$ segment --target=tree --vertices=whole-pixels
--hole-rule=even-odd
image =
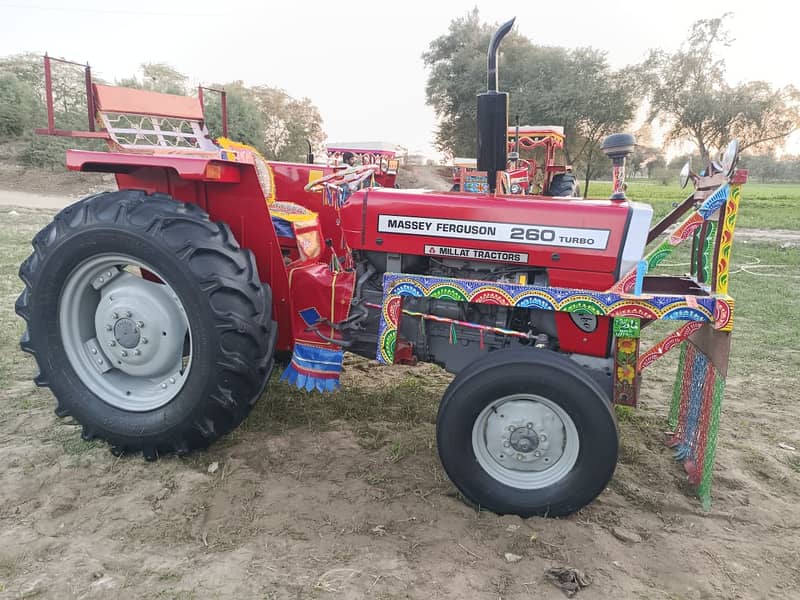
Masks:
[[[139,74],[118,81],[116,85],[178,95],[186,95],[188,91],[188,77],[168,64],[159,62],[160,63],[141,63]]]
[[[599,163],[592,159],[598,157],[600,143],[603,138],[624,128],[632,119],[636,105],[634,94],[636,83],[623,71],[615,72],[609,66],[604,53],[591,48],[579,48],[569,52],[562,87],[563,96],[569,107],[569,112],[564,117],[571,119],[575,132],[582,141],[573,159],[577,162],[582,159],[584,166],[584,197],[588,194],[589,181],[601,168],[608,168],[607,158]]]
[[[503,41],[499,73],[501,89],[510,93],[510,117],[519,116],[521,124],[558,125],[564,128],[567,140],[564,152],[566,161],[584,164],[587,176],[591,176],[599,140],[622,127],[633,117],[635,81],[611,70],[603,53],[590,48],[568,49],[537,46],[514,30]],[[459,156],[474,156],[476,151],[476,94],[483,90],[486,77],[486,53],[490,38],[497,26],[481,22],[477,8],[465,16],[453,20],[447,33],[433,40],[422,58],[430,71],[426,88],[427,101],[436,111],[439,121],[436,142],[440,150]]]
[[[34,166],[63,167],[65,150],[69,147],[96,149],[102,146],[99,141],[33,135],[33,127],[46,125],[44,71],[42,57],[31,52],[0,58],[0,135],[18,137],[26,142],[20,147],[16,159],[22,164]],[[87,124],[86,92],[84,74],[82,67],[53,61],[51,65],[54,115],[56,127],[64,129],[85,129]]]
[[[280,89],[267,86],[246,87],[240,80],[222,85],[211,86],[226,89],[227,95],[229,138],[255,146],[268,160],[304,161],[307,153],[306,138],[318,150],[325,138],[319,111],[308,98],[296,99]],[[209,93],[205,98],[205,110],[207,126],[214,137],[222,134],[219,95]]]
[[[628,164],[632,175],[642,174],[648,178],[651,178],[654,171],[666,167],[666,159],[663,152],[660,148],[644,145],[637,145]]]
[[[261,152],[265,152],[264,141],[264,122],[258,105],[249,89],[240,80],[223,85],[215,84],[209,87],[225,89],[227,98],[228,135],[231,139],[254,146]],[[212,137],[222,136],[221,109],[220,95],[212,92],[204,95],[206,125]]]
[[[732,138],[738,138],[741,148],[763,148],[771,142],[781,142],[800,126],[800,96],[795,88],[773,89],[769,84],[759,81],[730,85],[725,80],[725,62],[718,56],[720,47],[730,45],[730,38],[723,26],[727,14],[719,18],[698,20],[693,25],[689,35],[679,50],[672,54],[653,49],[637,73],[650,101],[649,121],[662,117],[672,125],[668,133],[668,141],[690,140],[697,146],[703,162],[707,162],[712,152],[722,150]]]
[[[20,137],[32,130],[34,126],[37,113],[37,99],[32,85],[20,80],[14,74],[0,72],[0,136],[4,139]]]
[[[316,106],[307,98],[297,100],[281,89],[267,86],[256,86],[250,90],[264,120],[263,144],[265,157],[270,160],[286,160],[299,161],[304,160],[307,150],[306,139],[310,140],[313,147],[319,147],[326,138],[322,126],[322,119]]]

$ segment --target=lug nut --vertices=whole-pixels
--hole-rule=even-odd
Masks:
[[[534,428],[533,427],[533,423],[529,422],[527,424],[527,428],[530,429]]]
[[[137,349],[134,350],[134,355],[137,356],[139,356],[141,353],[141,351]]]
[[[137,327],[142,328],[144,327],[144,322],[140,320],[136,322]]]
[[[166,389],[167,388],[167,384],[166,383],[162,383],[161,386],[162,389]]]
[[[524,459],[523,455],[521,454],[517,454],[516,456],[517,460],[521,460],[520,461]]]
[[[510,445],[508,441],[504,441],[503,444],[503,446],[507,448]]]
[[[112,340],[110,341],[109,342],[109,346],[113,347],[116,346],[116,341]]]
[[[108,277],[112,277],[112,272],[110,271],[108,271],[107,274]]]
[[[174,377],[170,377],[169,379],[169,383],[172,384],[173,384],[177,381],[176,380]]]
[[[539,436],[540,440],[543,441],[547,441],[547,436],[545,433],[541,433]]]
[[[101,276],[99,279],[100,284],[101,283],[104,283],[105,280],[104,277]]]
[[[123,357],[127,357],[128,354],[127,351],[123,350],[121,353],[121,354]]]
[[[141,338],[141,342],[142,344],[146,344],[148,343],[148,339],[144,337]]]
[[[125,313],[125,317],[128,318],[129,318],[133,315],[132,314],[130,311],[126,311]]]
[[[538,450],[534,452],[534,456],[538,458],[541,456],[541,451],[538,451]]]
[[[117,312],[113,312],[111,316],[113,317],[111,318],[115,320],[119,319],[119,314]]]
[[[97,363],[98,365],[102,365],[104,363],[103,359],[99,358],[98,360],[97,358]]]
[[[97,350],[96,348],[92,348],[91,350],[92,354],[97,354]]]
[[[110,324],[106,324],[105,326],[105,330],[108,331],[112,331],[113,328],[112,327]]]

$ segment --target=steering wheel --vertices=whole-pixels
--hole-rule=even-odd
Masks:
[[[379,165],[360,165],[355,167],[344,170],[338,171],[310,182],[304,187],[305,191],[316,192],[331,187],[338,188],[346,184],[353,191],[365,180],[375,174],[379,169]]]

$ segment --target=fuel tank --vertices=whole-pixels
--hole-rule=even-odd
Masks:
[[[587,278],[585,288],[605,289],[641,259],[653,211],[649,205],[625,201],[593,200],[539,196],[498,195],[377,188],[371,188],[354,193],[341,208],[342,227],[350,248],[378,252],[476,260],[532,266],[563,271],[589,272],[604,276]]]

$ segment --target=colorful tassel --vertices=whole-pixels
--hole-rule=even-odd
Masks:
[[[342,370],[343,350],[334,348],[328,348],[296,343],[291,361],[281,376],[281,380],[307,391],[332,392],[339,388],[339,378]]]

